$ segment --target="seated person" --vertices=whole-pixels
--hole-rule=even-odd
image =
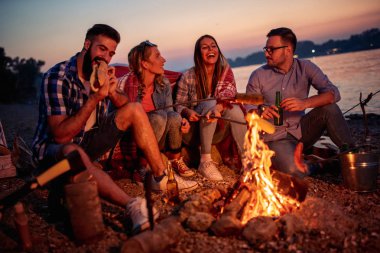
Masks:
[[[274,168],[284,172],[298,176],[309,175],[319,167],[314,164],[304,164],[301,157],[303,147],[309,148],[317,141],[326,129],[334,143],[340,148],[346,145],[354,145],[349,129],[340,109],[336,103],[340,100],[339,90],[315,64],[308,60],[294,58],[297,41],[296,36],[290,28],[278,28],[270,31],[267,36],[268,37],[264,51],[267,60],[267,64],[257,69],[251,74],[245,92],[262,94],[266,103],[270,105],[261,111],[261,117],[272,121],[276,117],[280,117],[275,103],[276,91],[281,91],[283,100],[280,105],[283,110],[283,125],[276,127],[275,134],[264,134],[264,140],[271,150],[275,151],[275,156],[271,158]],[[319,91],[317,95],[310,97],[308,95],[311,86]],[[315,108],[306,114],[304,113],[306,108]]]
[[[161,150],[166,151],[166,154],[176,172],[180,175],[186,177],[193,176],[194,172],[187,167],[180,154],[182,141],[182,133],[188,132],[190,127],[189,122],[181,117],[180,114],[174,111],[173,107],[164,108],[173,104],[171,88],[169,81],[163,76],[165,59],[161,55],[156,45],[148,41],[145,41],[134,47],[129,53],[128,57],[130,72],[119,79],[118,87],[122,90],[124,90],[131,101],[139,102],[147,113],[150,122]],[[187,181],[185,190],[191,190],[197,188],[197,183],[193,181]]]
[[[145,200],[139,197],[133,198],[126,193],[103,171],[92,162],[114,146],[127,129],[132,129],[138,146],[144,153],[152,169],[152,189],[158,191],[166,191],[166,185],[168,178],[164,172],[166,168],[163,162],[154,133],[147,116],[140,103],[129,103],[127,97],[117,90],[117,80],[112,72],[103,75],[104,79],[103,86],[97,88],[96,92],[91,90],[90,78],[93,71],[93,65],[101,61],[108,64],[114,55],[120,39],[119,33],[112,27],[102,24],[96,24],[87,31],[82,50],[66,61],[57,64],[45,73],[41,86],[39,113],[39,119],[35,136],[33,142],[33,153],[36,160],[40,161],[41,165],[36,173],[40,173],[43,168],[47,168],[58,161],[65,155],[74,150],[78,150],[86,168],[93,176],[97,183],[100,196],[119,206],[124,207],[131,218],[133,223],[133,230],[138,231],[149,227]],[[118,110],[108,115],[107,110],[111,101]],[[62,197],[63,188],[60,183],[55,189],[56,195]],[[158,213],[155,209],[155,217],[158,218]],[[95,83],[99,84],[100,79]]]
[[[217,181],[224,179],[215,165],[211,158],[211,149],[212,145],[220,142],[230,133],[231,133],[238,150],[240,157],[244,154],[244,140],[247,129],[245,125],[227,122],[229,121],[218,122],[224,126],[217,129],[217,120],[209,117],[212,116],[223,117],[243,122],[245,121],[244,114],[239,105],[229,105],[215,99],[235,97],[237,92],[235,80],[231,69],[221,51],[215,39],[209,35],[204,35],[198,39],[195,45],[194,58],[195,66],[186,71],[182,76],[178,84],[178,90],[176,96],[176,103],[181,103],[193,100],[209,98],[216,98],[212,100],[186,105],[179,105],[175,108],[183,117],[188,119],[191,123],[191,128],[189,133],[184,135],[183,139],[185,144],[198,146],[200,141],[201,160],[198,170],[205,178]]]

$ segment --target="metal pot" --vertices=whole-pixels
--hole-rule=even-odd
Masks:
[[[345,185],[351,190],[358,192],[370,192],[376,190],[377,182],[377,178],[379,167],[380,153],[363,153],[351,153],[341,154],[340,158],[343,180]]]

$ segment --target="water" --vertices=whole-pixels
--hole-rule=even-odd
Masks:
[[[316,57],[309,59],[322,69],[322,70],[339,89],[341,95],[341,99],[338,103],[343,113],[344,112],[353,106],[359,103],[360,92],[362,92],[362,99],[365,99],[370,92],[374,93],[380,89],[380,49],[373,50],[326,56]],[[252,71],[261,66],[261,64],[255,65],[233,68],[233,70],[237,84],[238,92],[245,92],[247,82]],[[375,113],[380,114],[380,92],[371,99],[366,108],[366,113]],[[363,114],[359,105],[355,108],[346,114],[351,114],[356,113]],[[316,94],[316,92],[312,87],[310,94],[310,96]]]

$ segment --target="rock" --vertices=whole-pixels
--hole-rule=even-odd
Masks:
[[[188,227],[195,231],[206,231],[211,225],[215,220],[215,219],[211,214],[203,212],[196,212],[196,213],[188,218],[186,223]]]
[[[211,228],[210,228],[213,233],[218,236],[223,236],[238,235],[240,234],[243,227],[240,220],[233,216],[223,215],[222,217],[212,224]]]
[[[210,189],[197,193],[193,195],[186,201],[184,203],[179,212],[179,218],[181,222],[185,221],[188,218],[198,212],[210,212],[213,206],[214,201],[220,198],[221,196],[220,192],[216,189]]]
[[[261,216],[252,219],[249,221],[243,231],[243,237],[252,244],[269,241],[276,237],[278,233],[278,229],[276,224],[271,217],[265,217]]]
[[[303,220],[302,220],[296,216],[290,213],[288,213],[281,217],[278,221],[278,223],[277,223],[281,230],[282,231],[284,232],[286,237],[288,238],[299,232],[301,232],[305,230],[305,226]]]

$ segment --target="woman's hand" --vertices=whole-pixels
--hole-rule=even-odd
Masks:
[[[216,119],[211,116],[220,117],[221,117],[221,114],[223,109],[223,105],[219,104],[217,104],[209,110],[205,115],[206,118],[208,119],[207,122],[213,122],[218,120]]]
[[[187,134],[190,130],[190,125],[189,121],[185,118],[182,118],[181,127],[181,131],[183,134]]]
[[[195,111],[187,108],[186,110],[186,114],[187,118],[190,122],[194,122],[199,121],[200,117],[200,115]]]

